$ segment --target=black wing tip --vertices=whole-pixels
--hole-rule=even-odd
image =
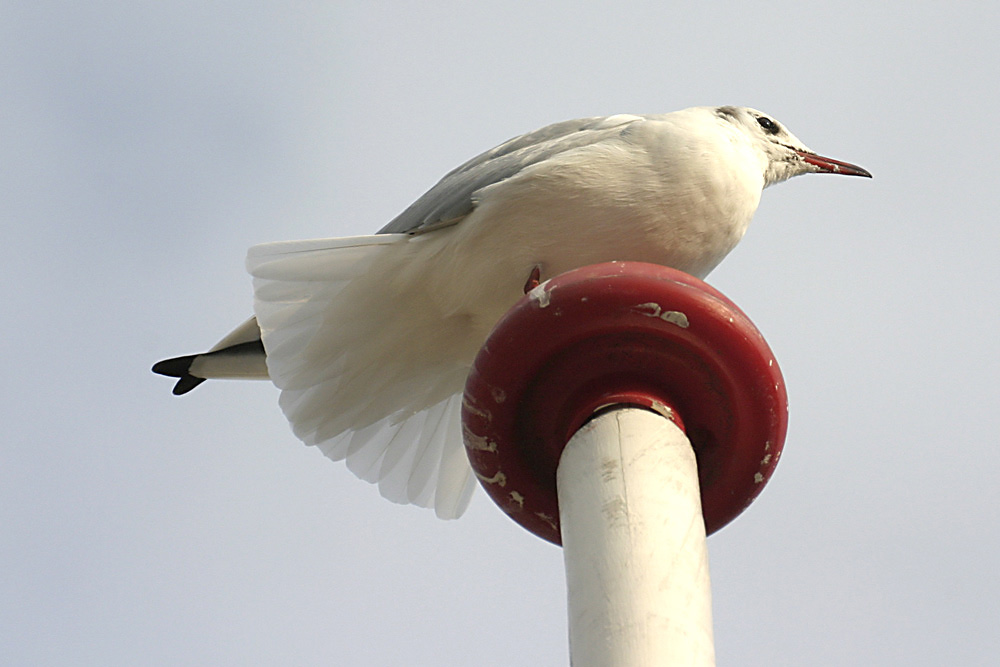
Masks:
[[[179,378],[172,391],[173,395],[182,395],[192,390],[206,380],[189,374],[190,367],[197,355],[189,355],[160,361],[153,365],[152,372],[166,376]]]
[[[177,396],[185,394],[192,390],[205,381],[205,378],[199,378],[192,375],[187,375],[180,378],[173,388],[172,393]]]
[[[182,378],[188,375],[190,367],[197,355],[187,355],[168,359],[157,362],[152,367],[152,372],[165,376]]]

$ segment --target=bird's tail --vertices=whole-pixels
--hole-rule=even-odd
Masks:
[[[404,234],[382,234],[373,236],[272,243],[250,248],[246,266],[254,278],[254,306],[263,341],[269,375],[281,391],[280,404],[296,435],[334,460],[346,459],[348,468],[362,479],[378,484],[382,495],[393,501],[433,507],[441,518],[456,518],[465,510],[475,485],[462,443],[460,423],[461,392],[467,370],[452,362],[436,336],[439,330],[431,309],[422,307],[419,287],[399,271],[406,265],[410,237]]]

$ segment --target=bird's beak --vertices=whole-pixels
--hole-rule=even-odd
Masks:
[[[827,173],[859,176],[872,178],[872,174],[862,167],[848,163],[825,157],[806,151],[797,150],[796,152],[809,164],[813,165],[818,168],[816,173]]]

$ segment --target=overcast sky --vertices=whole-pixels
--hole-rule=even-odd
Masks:
[[[752,316],[781,363],[790,396],[790,430],[777,474],[750,510],[709,540],[719,665],[988,665],[1000,651],[1000,452],[998,248],[998,9],[988,3],[691,3],[478,2],[474,3],[58,2],[7,0],[0,9],[0,362],[0,662],[13,665],[568,665],[562,551],[519,529],[478,491],[465,518],[443,523],[426,510],[396,505],[292,436],[270,383],[212,383],[181,399],[170,395],[171,381],[148,372],[154,360],[207,348],[251,312],[251,285],[242,265],[247,247],[263,241],[373,233],[458,163],[514,135],[560,120],[601,114],[666,112],[694,105],[745,104],[773,114],[815,151],[871,169],[875,180],[806,176],[768,190],[744,242],[708,279]]]

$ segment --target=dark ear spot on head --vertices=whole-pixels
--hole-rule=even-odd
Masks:
[[[730,121],[736,120],[738,113],[736,107],[730,106],[722,106],[716,107],[715,112],[716,116],[722,119]]]

